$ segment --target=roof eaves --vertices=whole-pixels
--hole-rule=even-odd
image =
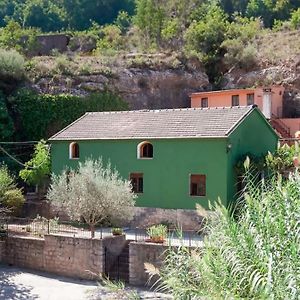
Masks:
[[[149,139],[147,140],[164,139],[219,139],[228,138],[228,136],[224,135],[222,136],[184,136],[164,137],[120,137],[100,138],[68,138],[70,137],[60,139],[60,138],[54,139],[56,138],[51,138],[51,141],[75,141],[73,140],[80,141],[88,141],[107,140],[139,140],[143,139],[144,140]]]

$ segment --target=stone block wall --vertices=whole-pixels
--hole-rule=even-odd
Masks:
[[[8,237],[6,243],[6,249],[4,257],[4,262],[17,266],[30,268],[40,270],[44,270],[44,259],[43,255],[45,242],[44,239],[27,237]]]
[[[102,240],[98,239],[78,238],[56,235],[46,235],[44,239],[29,237],[21,237],[11,236],[7,238],[5,250],[2,261],[6,263],[22,267],[45,271],[61,275],[85,279],[91,279],[104,272],[104,247],[117,250],[121,252],[125,241],[125,236],[111,237],[106,237]],[[1,243],[0,250],[1,252]]]
[[[133,219],[130,224],[131,227],[135,227],[146,228],[152,225],[157,224],[164,223],[169,224],[174,227],[182,227],[183,230],[200,230],[203,225],[203,218],[197,214],[196,210],[180,209],[166,209],[158,208],[138,207],[134,207],[135,215]]]
[[[67,237],[63,236],[47,235],[45,238],[45,244],[43,253],[44,261],[44,269],[50,272],[68,276],[75,276],[81,278],[92,278],[103,272],[103,254],[102,240]]]
[[[166,245],[150,243],[131,242],[129,246],[129,272],[130,276],[129,279],[129,283],[136,286],[147,285],[152,286],[157,279],[158,278],[154,276],[149,282],[149,276],[146,271],[144,264],[147,263],[154,265],[154,267],[159,268],[161,267],[164,260],[166,251],[169,247]]]

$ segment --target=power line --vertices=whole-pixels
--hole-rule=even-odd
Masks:
[[[36,144],[40,142],[41,141],[24,141],[22,142],[0,142],[0,144],[5,144],[10,145],[10,144],[14,145],[15,143],[15,145],[20,144]]]
[[[2,146],[0,146],[0,150],[10,158],[18,164],[24,167],[32,169],[36,169],[38,168],[45,163],[46,159],[43,161],[37,166],[32,167],[27,165],[26,165],[20,161],[12,155],[7,152]],[[47,157],[50,153],[50,146],[47,146],[48,150]]]

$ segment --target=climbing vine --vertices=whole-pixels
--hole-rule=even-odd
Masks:
[[[127,105],[120,97],[109,92],[98,93],[92,94],[86,97],[81,97],[65,94],[59,95],[37,94],[36,92],[26,89],[21,89],[8,98],[8,103],[15,118],[15,136],[17,140],[39,140],[43,138],[46,139],[69,124],[88,111],[105,111],[122,110],[127,109]]]

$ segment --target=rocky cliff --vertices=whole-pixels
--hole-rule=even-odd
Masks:
[[[198,61],[188,59],[173,53],[140,54],[136,53],[106,56],[96,55],[80,55],[70,51],[62,55],[56,56],[44,56],[33,58],[28,72],[33,87],[41,93],[70,93],[76,95],[85,95],[92,92],[110,90],[120,95],[128,102],[131,109],[143,109],[185,107],[190,105],[188,94],[196,91],[211,90],[214,85],[208,78],[204,69]],[[223,78],[220,88],[225,89],[259,86],[266,86],[276,84],[284,85],[287,91],[285,98],[292,101],[300,108],[300,44],[299,40],[300,32],[300,31],[277,32],[261,35],[252,41],[256,52],[256,63],[246,70],[236,66],[227,66],[227,71],[223,71]]]
[[[189,94],[193,92],[212,89],[206,74],[199,66],[187,65],[183,65],[180,61],[176,61],[177,65],[170,66],[170,62],[166,56],[160,57],[160,62],[156,61],[157,57],[149,59],[149,57],[138,63],[134,60],[127,60],[120,62],[99,61],[101,60],[95,56],[85,57],[69,57],[65,56],[64,59],[52,57],[42,57],[36,58],[35,65],[30,71],[31,86],[41,93],[59,94],[60,93],[69,93],[75,95],[85,95],[92,92],[100,92],[106,90],[112,91],[120,95],[123,99],[129,103],[130,109],[154,109],[163,108],[186,107],[190,106]]]

